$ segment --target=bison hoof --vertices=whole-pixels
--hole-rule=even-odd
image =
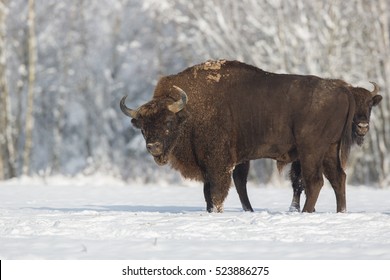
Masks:
[[[298,204],[292,203],[289,208],[289,212],[300,212],[300,206]]]
[[[213,207],[212,211],[215,213],[223,213],[224,210],[222,204],[221,206],[217,206]]]
[[[207,211],[209,213],[222,213],[223,211],[223,206],[216,206],[209,208],[208,206]]]

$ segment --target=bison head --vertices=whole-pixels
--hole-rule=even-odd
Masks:
[[[186,114],[183,112],[188,100],[186,93],[180,88],[176,86],[172,87],[180,94],[180,98],[176,101],[171,97],[154,98],[154,99],[135,110],[126,107],[125,102],[126,96],[121,99],[120,106],[122,112],[126,115],[132,118],[131,122],[136,128],[140,129],[145,139],[147,151],[154,157],[155,162],[159,165],[163,165],[167,164],[169,154],[172,150],[181,131],[182,125],[186,118]]]
[[[369,126],[370,118],[372,107],[378,105],[382,99],[382,96],[378,94],[379,88],[377,84],[373,82],[370,82],[374,85],[374,89],[371,93],[367,89],[357,87],[352,89],[352,93],[353,93],[356,105],[356,109],[353,121],[353,137],[358,145],[363,145],[364,137],[369,130]]]

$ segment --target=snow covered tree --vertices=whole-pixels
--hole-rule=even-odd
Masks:
[[[36,33],[35,28],[35,0],[29,0],[28,3],[28,83],[27,104],[26,108],[25,131],[25,144],[23,158],[23,174],[30,174],[31,164],[31,158],[33,142],[34,116],[34,103],[35,99],[34,96],[36,80],[37,47]]]
[[[354,183],[380,182],[389,186],[390,159],[388,155],[390,140],[389,51],[389,32],[390,0],[366,1],[362,0],[306,1],[202,0],[191,2],[184,0],[121,0],[83,1],[29,0],[30,4],[35,4],[34,10],[23,0],[2,1],[1,7],[7,7],[8,13],[19,16],[2,18],[1,25],[4,31],[1,54],[7,59],[2,59],[0,67],[5,69],[0,76],[9,93],[1,96],[0,113],[3,128],[6,111],[8,130],[0,132],[0,139],[3,176],[8,177],[12,167],[19,176],[29,165],[31,173],[50,174],[58,173],[69,174],[98,172],[102,170],[130,178],[140,177],[145,180],[154,180],[162,176],[175,180],[179,177],[165,168],[156,168],[145,150],[142,136],[130,128],[129,122],[118,109],[118,102],[123,95],[128,95],[128,106],[136,107],[150,99],[155,85],[160,76],[176,73],[191,65],[210,59],[237,59],[268,71],[301,74],[313,74],[323,77],[340,78],[355,85],[361,85],[370,89],[369,80],[377,82],[385,99],[373,110],[371,128],[363,149],[355,148],[351,154],[348,177]],[[253,164],[251,179],[269,180],[276,171],[274,161],[260,160]],[[32,28],[31,11],[35,12],[35,29],[36,50],[30,54]],[[8,161],[9,149],[13,155],[14,160]],[[27,127],[27,121],[32,121],[33,129]]]

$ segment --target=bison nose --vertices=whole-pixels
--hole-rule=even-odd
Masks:
[[[358,128],[358,134],[362,136],[363,136],[368,132],[369,128],[369,124],[366,122],[361,122],[357,124]]]
[[[360,123],[358,124],[359,128],[368,128],[369,124],[367,123]]]
[[[149,143],[147,144],[147,148],[148,152],[154,156],[157,156],[162,154],[162,144],[158,142],[154,142],[156,143]]]

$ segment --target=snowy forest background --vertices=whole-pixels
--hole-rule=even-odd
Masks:
[[[126,179],[154,181],[162,177],[167,180],[178,180],[179,174],[167,168],[157,167],[146,151],[141,133],[131,128],[130,120],[121,113],[118,105],[121,97],[128,94],[127,105],[134,108],[149,100],[159,76],[175,73],[205,60],[222,58],[242,61],[272,72],[307,74],[343,79],[350,83],[372,89],[368,81],[377,81],[384,98],[379,107],[373,109],[370,131],[363,148],[355,148],[351,154],[348,173],[349,182],[356,184],[371,184],[384,187],[390,185],[390,35],[390,0],[335,0],[331,1],[315,0],[307,1],[257,0],[199,0],[195,1],[179,0],[65,0],[0,0],[0,180],[27,174],[45,176],[59,174],[72,175],[102,172]],[[258,159],[251,170],[251,179],[267,183],[275,174],[275,161]]]

